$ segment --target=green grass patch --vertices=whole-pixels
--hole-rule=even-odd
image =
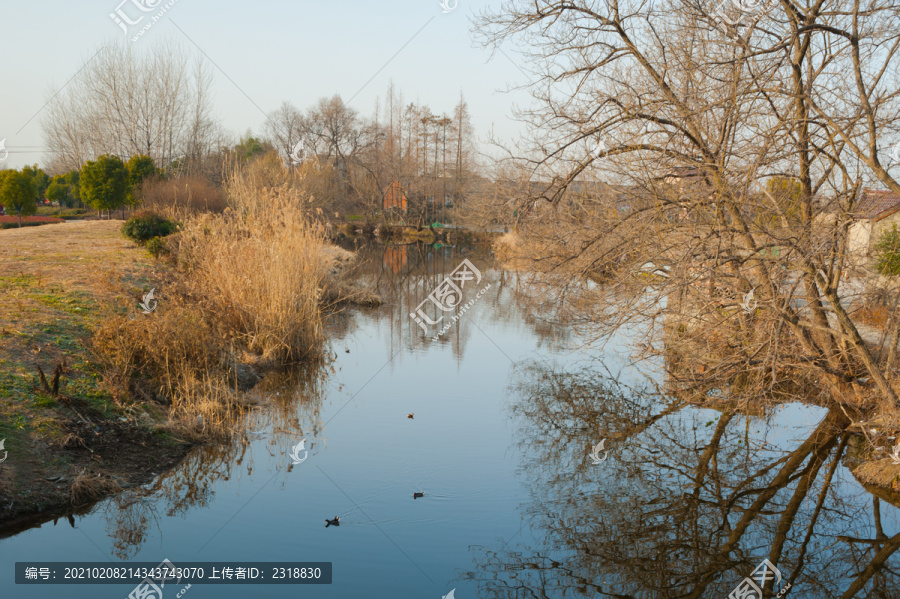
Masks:
[[[68,220],[73,220],[82,219],[93,214],[95,211],[88,208],[63,208],[61,211],[59,207],[47,206],[42,206],[37,209],[37,215],[42,216],[48,216],[62,218]]]
[[[83,315],[88,313],[92,307],[91,303],[88,301],[89,295],[85,293],[77,292],[65,292],[61,290],[51,290],[44,292],[30,293],[30,297],[43,305],[62,312],[74,315]]]
[[[104,389],[98,366],[88,361],[92,355],[88,347],[91,331],[91,325],[95,311],[91,303],[91,296],[83,292],[68,292],[61,288],[41,288],[37,277],[25,275],[0,278],[0,288],[15,288],[21,291],[19,299],[29,312],[34,311],[41,313],[41,317],[19,326],[21,335],[39,347],[50,346],[66,357],[68,374],[63,377],[61,394],[86,400],[89,405],[109,418],[117,414],[113,398]],[[41,364],[48,379],[59,359],[39,356],[33,362],[28,358],[14,359],[5,364],[0,372],[0,396],[14,401],[21,409],[39,411],[60,407],[55,399],[33,391],[38,384],[35,363]]]
[[[38,277],[34,275],[22,274],[12,276],[0,277],[0,291],[8,291],[17,288],[27,289],[35,285],[37,282]]]
[[[33,407],[41,409],[46,408],[54,408],[58,405],[56,400],[50,396],[42,395],[37,395],[34,399],[32,403]]]
[[[9,367],[6,364],[3,371],[0,371],[0,398],[21,402],[27,401],[32,393],[30,380],[26,377],[9,371]]]

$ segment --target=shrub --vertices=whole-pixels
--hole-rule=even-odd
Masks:
[[[154,256],[154,258],[158,258],[162,255],[168,253],[165,240],[158,236],[156,236],[148,240],[146,244],[146,248],[150,254]]]
[[[881,235],[875,245],[876,265],[877,270],[883,275],[894,276],[900,275],[900,231],[895,223],[891,230],[887,231]]]
[[[199,212],[222,212],[227,206],[227,201],[221,190],[205,177],[196,175],[167,179],[149,179],[144,181],[141,193],[143,207],[168,214],[174,214],[181,218],[188,214]]]
[[[26,217],[22,217],[22,227],[61,223],[65,222],[62,218],[54,218],[43,216],[28,216]],[[17,216],[5,215],[0,217],[0,229],[15,228],[19,227]]]
[[[153,212],[141,212],[136,214],[125,223],[122,228],[122,233],[127,237],[140,244],[145,244],[154,237],[163,237],[177,231],[177,224]]]

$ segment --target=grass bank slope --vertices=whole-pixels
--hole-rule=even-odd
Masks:
[[[190,446],[154,429],[150,418],[138,419],[114,401],[106,389],[102,372],[91,349],[92,332],[114,311],[139,300],[125,291],[146,288],[166,267],[155,262],[146,252],[121,236],[119,221],[84,221],[0,231],[0,440],[5,441],[0,464],[0,519],[7,533],[45,510],[72,509],[115,490],[143,482],[154,473],[177,461]],[[46,387],[38,369],[45,373]]]

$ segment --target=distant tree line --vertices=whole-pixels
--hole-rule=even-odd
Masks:
[[[465,199],[479,173],[475,137],[468,106],[462,94],[451,113],[435,114],[430,107],[416,103],[405,103],[400,92],[391,83],[383,104],[379,101],[371,118],[363,118],[337,96],[323,98],[304,113],[288,101],[270,115],[266,125],[267,137],[290,168],[302,170],[305,163],[327,164],[332,170],[334,192],[341,197],[335,208],[372,215],[389,211],[414,221],[445,216]]]
[[[177,44],[145,51],[117,44],[106,44],[71,83],[57,93],[44,112],[42,124],[49,155],[45,168],[52,173],[81,172],[81,178],[53,181],[52,201],[69,202],[81,200],[104,211],[128,204],[133,198],[134,182],[120,183],[122,167],[114,157],[142,156],[150,159],[166,179],[204,179],[219,187],[234,168],[269,156],[266,167],[272,185],[286,183],[302,188],[326,214],[379,216],[387,213],[401,220],[421,222],[434,218],[449,218],[471,192],[479,174],[475,136],[468,107],[462,93],[450,113],[439,113],[417,102],[404,102],[402,95],[391,83],[383,102],[379,99],[370,118],[364,118],[338,96],[323,98],[304,112],[288,101],[267,116],[261,136],[248,132],[237,141],[212,117],[210,71],[200,59],[195,63]],[[276,174],[278,158],[285,173]],[[84,196],[85,175],[90,182]]]
[[[36,165],[24,167],[20,170],[0,170],[0,204],[9,212],[16,213],[21,227],[21,217],[35,214],[39,203],[49,201],[60,207],[72,208],[85,204],[101,212],[136,205],[140,202],[140,189],[145,179],[158,176],[159,172],[150,157],[145,155],[134,155],[126,162],[116,156],[102,155],[95,161],[87,161],[81,168],[51,177]]]

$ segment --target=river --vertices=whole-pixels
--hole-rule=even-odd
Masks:
[[[230,445],[197,448],[175,469],[162,473],[149,484],[95,504],[87,513],[46,523],[0,541],[0,598],[126,598],[134,585],[13,585],[14,561],[172,561],[333,562],[331,585],[194,585],[181,595],[190,599],[262,597],[381,598],[495,598],[654,597],[728,597],[767,558],[773,565],[764,587],[767,598],[784,589],[789,597],[899,597],[900,509],[862,488],[847,468],[855,441],[842,433],[842,415],[797,402],[743,416],[692,406],[666,394],[664,377],[630,363],[630,330],[585,350],[578,331],[558,323],[521,276],[498,267],[484,248],[415,245],[394,247],[367,246],[357,277],[380,292],[386,302],[378,308],[349,308],[328,317],[329,359],[320,367],[268,376],[252,393],[262,406],[249,415],[245,435]],[[409,315],[465,259],[475,268],[459,279],[466,309],[454,323],[446,318],[426,334]],[[325,519],[340,516],[340,526],[325,526]],[[175,597],[180,587],[166,586],[165,597]]]

